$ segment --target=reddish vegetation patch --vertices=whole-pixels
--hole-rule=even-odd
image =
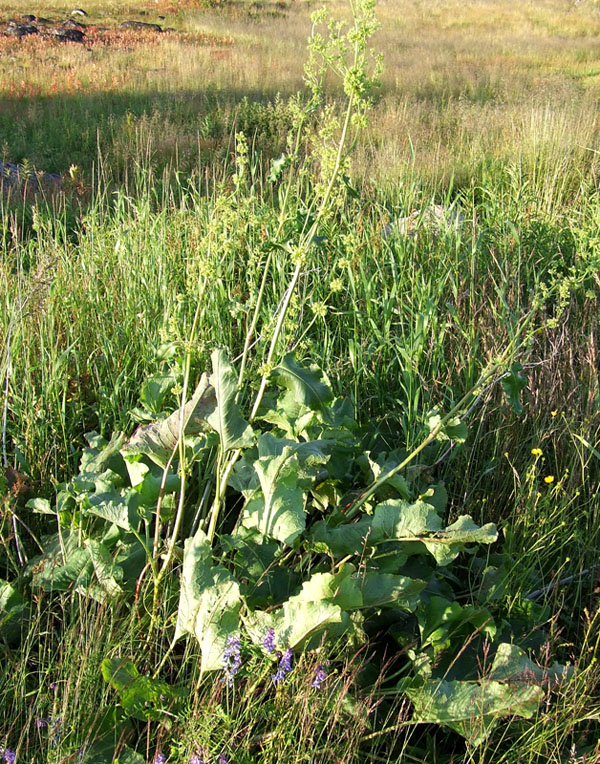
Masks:
[[[109,47],[129,50],[143,45],[156,44],[165,39],[176,40],[184,44],[203,45],[232,45],[234,41],[230,38],[221,38],[215,35],[205,34],[189,34],[168,31],[160,32],[145,30],[114,28],[110,29],[89,25],[85,31],[85,37],[82,43],[62,42],[56,39],[50,34],[39,34],[29,35],[20,39],[13,37],[0,35],[0,54],[13,54],[21,51],[30,54],[41,52],[50,46],[79,45],[86,47]]]
[[[231,46],[234,42],[232,38],[222,38],[208,34],[187,34],[176,32],[158,32],[147,30],[114,28],[108,29],[91,25],[86,28],[86,35],[82,43],[60,42],[51,34],[33,34],[20,39],[0,34],[0,58],[18,59],[42,66],[47,65],[51,70],[55,52],[67,44],[75,50],[79,47],[86,49],[100,48],[130,51],[142,46],[158,46],[162,41],[175,40],[183,45],[211,47],[210,55],[216,58],[222,58],[229,54],[229,50],[223,50],[223,46]],[[91,65],[92,73],[87,66],[85,74],[79,72],[74,64],[68,69],[52,73],[51,79],[45,81],[44,86],[27,81],[27,71],[23,72],[23,79],[0,80],[0,92],[14,98],[28,98],[48,93],[86,91],[105,91],[120,89],[129,78],[130,72],[109,73],[101,66]]]

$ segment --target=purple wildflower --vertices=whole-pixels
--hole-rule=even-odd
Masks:
[[[154,759],[154,764],[165,764],[166,760],[166,756],[162,753],[157,753]]]
[[[12,749],[6,748],[4,750],[4,759],[6,763],[7,764],[14,764],[16,757],[16,753],[11,750]]]
[[[219,758],[218,764],[229,764],[223,755],[221,754]]]
[[[58,686],[56,682],[51,682],[49,685],[49,689],[53,692],[55,692],[56,691]]]
[[[275,637],[275,633],[273,628],[269,628],[263,640],[263,644],[266,651],[270,654],[274,652],[276,648]]]
[[[189,764],[204,764],[204,762],[200,757],[199,755],[195,754],[191,756],[189,760]]]
[[[313,681],[311,687],[316,689],[320,689],[322,683],[326,678],[327,674],[324,666],[320,665],[315,669]]]
[[[281,656],[278,669],[275,675],[271,675],[271,679],[274,684],[278,684],[284,681],[285,677],[292,669],[292,665],[293,651],[288,648],[282,656]]]
[[[48,723],[48,720],[44,718],[37,718],[35,722],[37,729],[42,729],[46,727]]]
[[[226,647],[223,654],[223,667],[226,675],[226,679],[228,686],[232,687],[235,674],[239,671],[242,663],[241,656],[241,647],[239,637],[230,634],[227,638]]]

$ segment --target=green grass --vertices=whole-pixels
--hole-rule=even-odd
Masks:
[[[596,761],[599,732],[597,568],[600,545],[600,437],[598,365],[599,268],[598,127],[592,3],[573,6],[551,1],[525,6],[512,3],[387,3],[378,10],[383,25],[374,44],[387,58],[383,88],[354,154],[350,193],[330,217],[294,291],[279,347],[321,364],[338,394],[351,397],[361,422],[372,424],[388,447],[417,447],[432,408],[449,409],[517,336],[526,315],[532,328],[518,354],[528,381],[520,417],[508,405],[499,384],[483,389],[470,413],[467,442],[439,452],[429,478],[447,483],[450,521],[460,514],[499,524],[502,538],[489,562],[506,572],[495,606],[508,618],[523,619],[524,596],[543,589],[532,608],[543,627],[526,636],[547,646],[547,657],[576,665],[576,684],[548,700],[535,719],[504,724],[479,749],[470,749],[455,733],[411,724],[409,702],[386,685],[378,641],[355,655],[352,644],[303,655],[291,682],[277,691],[254,678],[267,670],[256,656],[232,695],[217,677],[198,682],[198,656],[192,640],[172,653],[163,674],[190,689],[181,715],[167,723],[129,722],[109,745],[135,747],[148,762],[159,748],[178,764],[197,752],[215,762],[221,752],[232,762],[453,762],[503,764]],[[280,186],[267,180],[270,158],[284,151],[295,107],[287,98],[302,87],[302,57],[309,28],[307,8],[188,8],[180,4],[167,19],[189,37],[137,38],[109,47],[14,45],[0,63],[0,141],[4,158],[63,173],[73,168],[64,197],[0,198],[0,322],[4,465],[25,474],[30,493],[52,495],[55,483],[76,474],[86,431],[133,431],[143,381],[167,367],[180,373],[188,351],[193,381],[208,368],[215,345],[240,355],[256,302],[270,241],[281,222]],[[152,672],[167,649],[174,592],[167,587],[159,631],[147,645],[151,586],[142,580],[135,608],[101,607],[74,596],[35,595],[31,629],[15,644],[1,643],[0,695],[5,713],[0,736],[26,762],[72,762],[101,728],[117,730],[115,696],[99,674],[103,657],[131,658]],[[19,571],[19,545],[33,557],[33,540],[55,530],[23,506],[27,494],[7,490],[0,508],[0,577],[12,581]],[[258,383],[279,302],[295,265],[289,251],[276,248],[257,323],[261,340],[250,360],[245,406]],[[319,181],[314,154],[319,123],[308,134],[279,242],[293,241],[295,223]],[[438,232],[423,225],[415,236],[383,235],[387,222],[435,202],[461,210],[464,223]],[[87,9],[98,23],[115,23],[134,14],[126,4],[99,3]],[[244,131],[252,147],[247,175],[235,182],[235,132]],[[332,678],[320,694],[307,687],[306,676],[328,657]],[[34,724],[37,718],[61,719],[59,739]],[[475,596],[476,567],[463,585],[465,602]],[[32,9],[14,1],[5,5],[5,16]],[[152,21],[167,4],[158,4],[142,18]],[[199,324],[192,347],[189,342],[198,306]]]

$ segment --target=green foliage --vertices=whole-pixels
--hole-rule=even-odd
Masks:
[[[523,368],[520,363],[513,363],[510,373],[503,378],[501,384],[509,403],[515,414],[520,415],[523,410],[523,406],[521,402],[521,391],[527,387],[527,378],[521,372]]]
[[[252,444],[254,438],[252,428],[242,417],[236,402],[237,392],[237,379],[224,350],[216,350],[212,355],[213,373],[210,377],[210,382],[215,392],[216,400],[214,411],[209,414],[206,419],[207,424],[219,434],[222,453],[238,448],[245,448]]]
[[[206,536],[200,529],[195,536],[186,540],[181,575],[180,594],[175,635],[175,639],[189,633],[195,636],[201,648],[201,671],[212,671],[222,668],[222,659],[227,637],[238,631],[238,613],[242,603],[238,583],[225,567],[212,564],[212,550]]]
[[[427,679],[419,686],[407,692],[414,705],[416,719],[422,722],[439,723],[450,727],[469,740],[476,747],[484,742],[503,717],[519,716],[529,719],[536,714],[548,690],[561,684],[568,684],[572,675],[572,668],[555,664],[549,669],[544,670],[532,662],[518,646],[506,643],[499,643],[489,674],[476,681],[454,681]]]
[[[185,693],[182,689],[176,690],[163,681],[140,675],[132,661],[125,659],[112,659],[106,658],[102,663],[101,669],[104,680],[110,684],[117,693],[123,710],[130,716],[141,721],[154,720],[162,721],[170,714],[176,714]]]

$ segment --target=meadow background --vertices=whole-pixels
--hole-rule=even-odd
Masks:
[[[231,745],[230,761],[567,762],[599,762],[598,601],[600,434],[598,370],[600,259],[598,176],[600,169],[600,3],[556,0],[459,2],[386,0],[377,6],[378,29],[371,44],[384,58],[383,80],[351,157],[343,202],[293,293],[281,347],[325,370],[336,394],[350,397],[360,422],[375,428],[382,443],[411,450],[422,440],[428,411],[451,408],[512,343],[527,382],[520,414],[510,407],[500,383],[483,388],[468,414],[469,438],[432,455],[431,481],[444,481],[448,495],[447,520],[469,513],[477,523],[497,522],[501,538],[491,553],[503,557],[502,613],[523,618],[525,596],[541,589],[533,616],[548,658],[576,666],[576,687],[552,694],[533,719],[502,725],[483,745],[472,747],[447,728],[413,724],[407,699],[382,690],[385,678],[368,677],[369,644],[358,651],[341,645],[331,653],[344,692],[308,696],[297,679],[275,697],[248,692],[245,703],[225,700],[219,680],[196,684],[192,644],[170,669],[192,688],[188,706],[169,729],[154,720],[139,725],[112,749],[126,744],[147,762],[161,749],[176,763]],[[20,579],[23,560],[52,522],[24,507],[31,496],[53,497],[57,484],[76,475],[87,431],[132,433],[140,418],[140,393],[147,378],[176,367],[189,349],[193,380],[210,367],[210,352],[218,345],[239,356],[260,288],[262,245],[277,225],[278,185],[268,179],[272,161],[285,151],[303,78],[312,4],[302,2],[115,2],[86,4],[87,22],[110,28],[79,45],[0,37],[0,159],[63,175],[63,193],[0,195],[0,314],[3,464],[7,478],[2,501],[0,575],[6,582]],[[33,591],[29,624],[17,644],[2,641],[0,742],[25,762],[76,762],[100,722],[107,725],[116,701],[98,669],[105,655],[140,655],[146,624],[141,615],[67,594],[52,596]],[[275,314],[293,264],[281,258],[267,284],[260,314],[263,341],[249,361],[247,402],[258,383]],[[412,236],[387,230],[388,223],[435,203],[461,212],[463,223],[435,229],[422,223]],[[320,172],[314,157],[320,125],[316,122],[303,145],[293,203],[302,214],[303,194]],[[0,9],[2,20],[31,12],[51,16],[70,10],[60,3],[12,1]],[[177,31],[161,34],[119,29],[124,19],[158,22]],[[155,670],[169,642],[166,601],[163,634],[158,634],[147,665]],[[334,78],[325,89],[333,115],[344,98]],[[235,134],[243,134],[249,147],[240,190],[240,143]],[[200,299],[202,307],[192,350],[187,347]],[[327,6],[342,19],[349,10],[336,0]],[[171,411],[177,406],[176,389],[164,405]],[[472,582],[460,580],[467,601]]]

